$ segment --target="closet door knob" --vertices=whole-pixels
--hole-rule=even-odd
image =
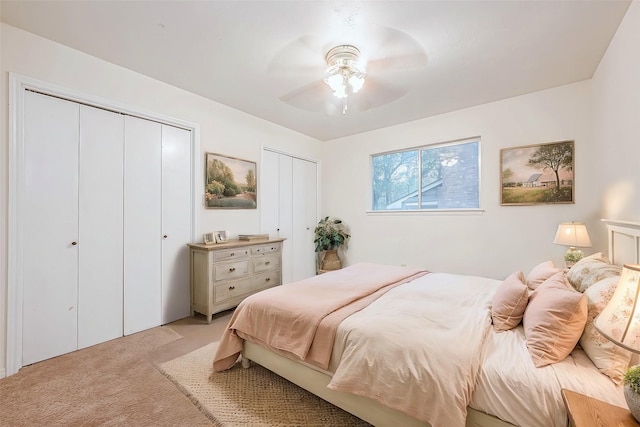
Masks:
[[[70,244],[74,246],[78,244],[77,243],[76,241],[72,241],[74,242],[70,242],[72,243]]]
[[[166,235],[164,235],[163,238],[165,239],[169,236]]]

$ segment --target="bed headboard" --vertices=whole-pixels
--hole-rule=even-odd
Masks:
[[[630,264],[640,264],[640,223],[627,221],[603,219],[601,220],[606,224],[608,237],[608,255],[610,262],[617,265]]]

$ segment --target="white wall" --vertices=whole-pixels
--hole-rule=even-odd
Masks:
[[[258,162],[260,168],[261,145],[264,145],[305,158],[320,159],[320,143],[316,140],[139,74],[5,24],[0,24],[0,67],[2,79],[0,89],[2,103],[0,109],[0,160],[1,174],[0,199],[2,203],[0,210],[0,273],[0,371],[0,379],[4,373],[6,349],[7,241],[8,145],[8,73],[13,72],[106,99],[137,109],[163,115],[198,124],[200,128],[200,156],[203,169],[205,152],[214,152]],[[259,231],[259,210],[241,210],[225,211],[202,208],[198,211],[199,236],[203,231],[228,230],[233,236],[242,233],[254,233]],[[197,172],[202,178],[197,193],[204,193],[204,169]]]
[[[552,244],[558,223],[564,221],[587,221],[591,233],[603,225],[594,222],[598,215],[598,203],[592,191],[594,179],[591,167],[595,162],[595,150],[591,136],[590,81],[578,83],[475,107],[328,142],[323,145],[323,215],[338,216],[349,226],[352,235],[346,255],[347,263],[370,261],[426,267],[433,271],[442,271],[502,278],[517,270],[526,272],[537,263],[550,259],[563,266],[562,256],[567,248]],[[471,137],[481,135],[481,184],[480,207],[485,210],[483,214],[366,214],[370,206],[370,154],[398,149]],[[500,206],[500,148],[575,139],[575,204],[523,206]]]
[[[622,22],[592,80],[592,98],[594,118],[594,137],[597,162],[594,166],[593,173],[597,180],[594,184],[598,197],[600,215],[604,218],[622,219],[640,221],[640,1],[635,0],[630,6]]]
[[[514,98],[329,142],[323,145],[323,215],[340,216],[350,227],[352,238],[345,258],[348,264],[366,260],[428,267],[434,271],[446,271],[502,278],[516,270],[528,271],[534,265],[549,258],[560,265],[565,248],[552,243],[557,224],[563,221],[586,221],[594,246],[584,252],[607,251],[605,228],[599,219],[606,218],[640,221],[640,26],[640,1],[634,0],[592,80]],[[370,154],[396,149],[475,136],[482,136],[481,207],[486,211],[481,215],[389,215],[367,214],[370,204]],[[555,141],[565,139],[576,140],[575,167],[576,184],[575,205],[499,206],[499,155],[501,148]]]

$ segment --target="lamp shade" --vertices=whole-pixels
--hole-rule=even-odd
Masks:
[[[619,282],[613,295],[609,302],[599,315],[594,320],[594,326],[602,335],[616,344],[624,348],[633,352],[640,353],[640,303],[639,299],[640,285],[640,265],[635,265],[625,264],[623,268]]]
[[[559,224],[553,243],[556,244],[573,247],[590,247],[592,246],[585,224],[578,222],[568,222]]]

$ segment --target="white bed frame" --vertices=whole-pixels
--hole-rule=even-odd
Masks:
[[[246,368],[250,366],[250,360],[260,365],[342,409],[375,426],[429,427],[428,423],[422,422],[399,411],[387,407],[371,399],[347,393],[337,392],[326,388],[331,379],[329,375],[307,366],[279,355],[248,341],[244,341],[242,356],[242,365]],[[620,265],[626,263],[640,263],[640,223],[611,220],[601,220],[606,224],[609,243],[609,258],[611,262]],[[469,407],[465,427],[507,427],[513,425],[497,418]]]

